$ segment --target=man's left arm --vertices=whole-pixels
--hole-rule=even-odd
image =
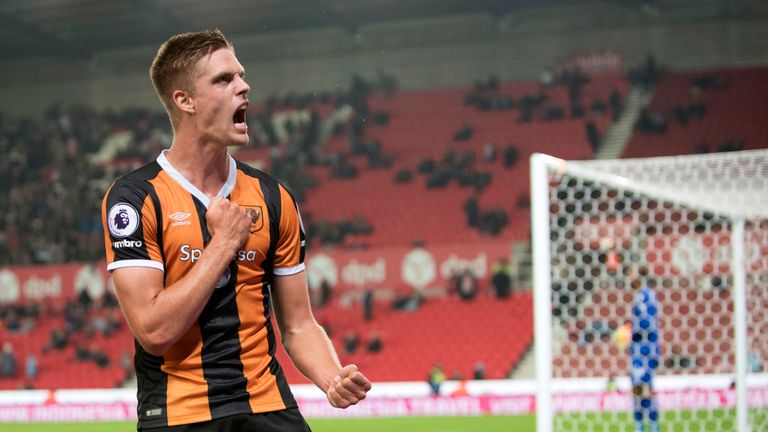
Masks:
[[[335,351],[323,328],[316,322],[311,311],[307,288],[306,273],[303,271],[292,275],[276,276],[272,292],[276,311],[276,316],[284,347],[299,371],[325,392],[331,405],[338,408],[344,408],[354,405],[364,398],[371,387],[370,381],[352,364],[342,367]]]

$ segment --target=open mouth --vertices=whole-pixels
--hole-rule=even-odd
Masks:
[[[236,110],[233,116],[233,122],[237,129],[243,129],[247,130],[246,117],[247,104],[244,104]]]

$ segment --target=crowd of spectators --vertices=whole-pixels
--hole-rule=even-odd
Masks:
[[[395,161],[393,155],[384,152],[380,141],[365,133],[371,123],[383,125],[389,123],[389,113],[382,111],[371,111],[368,101],[372,94],[391,96],[396,89],[397,83],[391,75],[380,72],[375,80],[366,80],[359,76],[354,76],[349,87],[334,93],[325,92],[300,95],[289,94],[282,98],[271,97],[253,117],[251,125],[254,146],[269,148],[271,157],[269,171],[287,185],[299,202],[303,201],[307,190],[318,186],[320,182],[307,167],[326,167],[329,179],[343,180],[357,178],[361,169],[386,169],[391,167]],[[359,216],[346,220],[338,221],[314,219],[311,214],[305,214],[311,236],[306,240],[330,246],[343,244],[348,235],[366,235],[372,233],[372,224]],[[322,146],[328,138],[333,136],[345,137],[347,144],[344,151],[329,151]],[[365,159],[365,167],[359,165],[360,157]],[[319,115],[321,111],[327,112],[324,116]]]
[[[163,138],[170,131],[164,115],[142,110],[112,111],[100,112],[83,107],[68,107],[54,106],[49,109],[41,119],[13,119],[0,115],[0,152],[6,157],[0,158],[0,204],[5,210],[0,217],[0,265],[21,265],[94,260],[103,257],[103,237],[100,216],[101,199],[105,190],[116,175],[137,165],[139,161],[151,160],[166,143]],[[111,139],[111,145],[104,146]]]
[[[171,143],[172,133],[166,114],[160,110],[130,109],[119,111],[100,111],[85,107],[56,105],[49,108],[41,118],[11,118],[0,114],[0,151],[5,157],[0,159],[0,204],[7,211],[0,215],[0,265],[23,265],[98,260],[103,258],[103,233],[100,210],[103,194],[115,178],[152,160]],[[365,155],[369,168],[390,167],[394,157],[383,152],[378,141],[365,139],[365,129],[368,122],[387,123],[388,113],[369,111],[366,100],[373,91],[390,96],[398,84],[391,75],[380,73],[375,81],[368,82],[356,76],[349,89],[336,93],[288,94],[281,98],[271,97],[248,117],[253,145],[270,148],[269,170],[289,187],[298,200],[302,200],[306,189],[317,185],[319,181],[302,168],[312,164],[327,164],[332,177],[348,178],[357,176],[357,168],[348,159],[354,155]],[[351,115],[335,126],[332,133],[348,133],[351,151],[341,154],[324,154],[318,149],[321,142],[321,119],[313,104],[332,104],[334,108],[351,107]],[[333,242],[344,236],[328,235],[323,240]]]
[[[38,350],[43,354],[53,351],[65,352],[72,346],[70,362],[93,361],[98,367],[105,368],[110,366],[109,354],[99,346],[98,339],[113,337],[122,327],[123,321],[115,295],[108,291],[97,300],[92,299],[86,288],[82,287],[77,297],[71,299],[60,309],[54,307],[48,308],[38,302],[30,305],[5,305],[0,308],[0,327],[4,333],[26,335],[37,331],[37,323],[42,320],[57,318],[63,318],[62,324],[52,328],[47,342],[31,349],[27,349],[21,358],[18,357],[11,340],[3,341],[0,356],[0,377],[17,378],[24,373],[23,387],[31,389],[38,374],[39,366],[36,354]],[[126,371],[126,378],[130,377],[131,371],[129,367]]]
[[[728,81],[719,74],[701,74],[690,79],[687,97],[677,103],[665,112],[656,112],[647,107],[642,109],[634,127],[643,134],[666,134],[670,124],[676,122],[679,126],[684,127],[705,117],[707,112],[707,107],[702,96],[709,91],[724,89],[728,87]],[[730,138],[721,142],[709,144],[705,139],[700,139],[693,143],[693,153],[702,154],[713,152],[722,152],[741,151],[744,147],[744,140],[737,138]],[[655,83],[660,76],[659,72],[654,73],[650,72],[656,63],[649,60],[646,66],[646,75],[654,79],[646,78],[645,83]]]
[[[18,265],[100,260],[103,256],[103,231],[100,214],[101,199],[106,189],[118,176],[154,159],[159,152],[170,144],[172,134],[165,112],[140,109],[117,111],[98,111],[83,107],[53,106],[39,120],[0,118],[0,151],[9,156],[0,162],[0,203],[9,210],[0,217],[0,264]],[[370,109],[368,100],[372,94],[392,95],[398,85],[392,76],[380,72],[374,81],[354,76],[348,88],[335,92],[314,92],[270,97],[258,107],[254,106],[248,118],[253,145],[269,149],[268,171],[283,181],[300,203],[305,199],[307,189],[317,187],[321,181],[308,166],[327,166],[329,179],[349,179],[357,177],[362,169],[389,169],[395,162],[394,156],[386,152],[381,142],[367,132],[369,125],[389,123],[389,113]],[[491,183],[491,174],[475,164],[475,151],[459,152],[447,151],[440,160],[426,159],[418,167],[428,189],[445,187],[451,180],[480,192]],[[498,77],[492,77],[478,82],[466,101],[483,109],[521,109],[520,121],[529,121],[535,109],[546,101],[546,94],[539,90],[516,99],[502,93]],[[370,221],[357,219],[346,221],[315,220],[310,239],[326,245],[343,244],[348,235],[367,235],[373,228]],[[503,211],[491,210],[479,215],[472,225],[495,235],[507,224]],[[561,75],[556,83],[569,86],[572,97],[576,98],[587,77],[575,73]],[[322,144],[333,134],[345,135],[348,145],[345,151],[329,152]],[[506,168],[516,165],[518,151],[512,144],[499,151]],[[467,122],[456,133],[456,141],[472,139],[474,128]],[[480,155],[484,162],[496,160],[497,150],[487,142]],[[402,168],[394,177],[397,182],[411,181],[415,173]],[[541,111],[551,117],[554,109]]]
[[[93,300],[86,289],[82,289],[77,298],[67,302],[63,312],[64,318],[64,326],[53,328],[50,334],[50,339],[43,349],[43,353],[54,350],[59,351],[65,350],[69,346],[75,346],[75,361],[94,361],[99,367],[106,368],[110,363],[107,353],[91,342],[96,334],[108,339],[122,328],[123,322],[114,293],[108,292],[97,302]]]

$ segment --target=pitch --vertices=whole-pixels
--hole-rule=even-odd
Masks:
[[[471,417],[418,417],[408,418],[354,419],[332,420],[308,419],[313,432],[389,432],[393,431],[404,432],[473,432],[481,430],[485,432],[535,431],[535,416],[528,416],[493,416]],[[0,429],[4,432],[129,432],[136,431],[134,422],[123,422],[121,423],[78,423],[58,424],[48,423],[26,424],[0,424]]]
[[[361,431],[374,432],[470,432],[481,431],[486,432],[535,431],[535,415],[523,416],[483,416],[447,417],[378,418],[350,419],[308,419],[313,432],[357,432]],[[683,423],[687,426],[684,430],[699,432],[724,432],[718,429],[724,426],[730,430],[735,430],[735,416],[733,410],[715,410],[714,415],[696,411],[676,412],[667,412],[662,415],[661,431],[680,431]],[[106,423],[72,423],[0,424],[0,429],[4,432],[131,432],[136,430],[134,422]],[[589,419],[594,431],[617,432],[630,432],[634,430],[629,415],[622,413],[617,417],[608,417],[604,414],[595,414]],[[718,419],[719,423],[713,424],[712,418]]]

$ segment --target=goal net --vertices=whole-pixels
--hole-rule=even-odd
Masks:
[[[768,377],[764,372],[768,359],[768,150],[703,155],[602,161],[566,161],[537,153],[531,160],[537,378],[537,431],[634,431],[639,420],[649,428],[655,419],[660,431],[768,431]]]

